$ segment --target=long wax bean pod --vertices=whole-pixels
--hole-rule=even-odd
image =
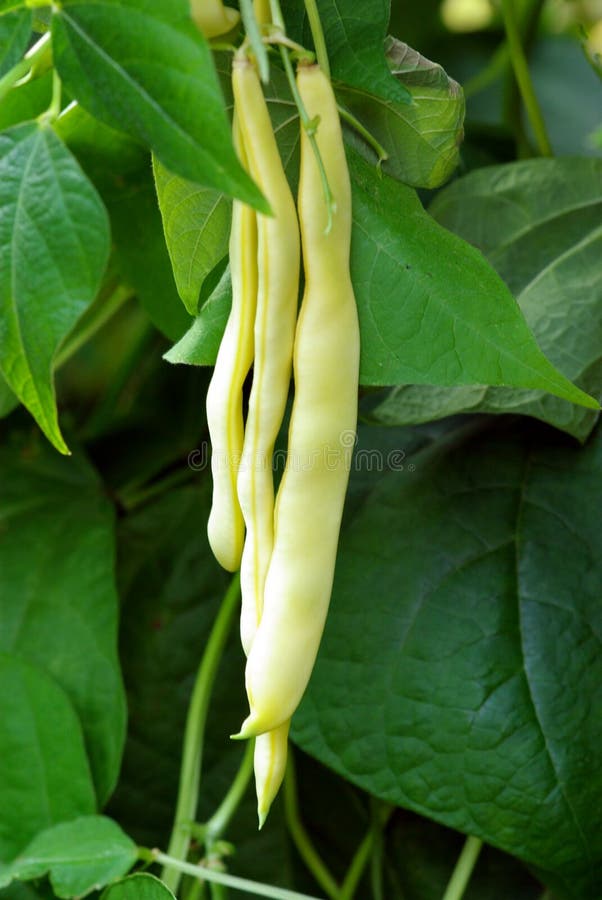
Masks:
[[[307,134],[302,130],[300,183],[298,202],[306,285],[297,327],[294,356],[295,394],[290,426],[287,463],[276,501],[274,547],[266,580],[263,613],[247,662],[246,682],[251,711],[240,732],[242,738],[272,730],[290,719],[302,696],[310,676],[320,642],[331,593],[340,525],[356,428],[359,357],[359,332],[356,305],[349,272],[351,221],[351,191],[338,113],[330,82],[317,65],[299,67],[298,87],[309,116],[318,121],[317,142],[336,206],[331,229],[327,234],[328,215],[318,165]]]
[[[291,377],[300,265],[300,242],[298,221],[292,194],[285,175],[256,68],[243,56],[235,58],[233,72],[233,89],[250,173],[266,197],[273,212],[272,216],[258,215],[258,291],[254,338],[255,357],[243,452],[238,478],[238,494],[247,529],[241,568],[242,607],[241,612],[241,638],[245,652],[249,654],[262,613],[265,580],[273,546],[274,493],[272,458],[275,441],[282,422]],[[286,722],[273,732],[257,737],[254,757],[259,820],[261,827],[284,776],[289,726]]]
[[[236,483],[243,445],[242,388],[253,359],[253,332],[257,291],[257,224],[254,209],[234,199],[230,240],[230,260],[232,283],[232,306],[207,395],[207,418],[212,446],[213,499],[208,524],[208,534],[210,545],[217,560],[226,570],[235,571],[240,565],[244,539],[244,522],[237,495]],[[246,163],[236,116],[233,130],[235,144],[242,162]]]
[[[208,40],[231,31],[239,20],[239,13],[234,9],[224,6],[221,0],[191,0],[191,16],[197,27]]]

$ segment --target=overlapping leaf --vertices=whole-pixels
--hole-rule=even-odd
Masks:
[[[109,887],[103,892],[102,900],[174,900],[174,895],[159,879],[147,873],[137,873],[126,878]]]
[[[27,9],[16,9],[0,17],[0,77],[18,63],[27,48],[32,26],[32,11]]]
[[[114,562],[113,512],[92,469],[79,457],[63,460],[40,440],[26,441],[16,437],[0,450],[0,468],[3,473],[0,488],[0,649],[36,665],[59,683],[80,716],[99,802],[104,804],[117,779],[125,730],[125,706],[116,649],[117,603],[113,574]],[[58,765],[61,754],[55,747],[46,747],[37,764]],[[68,778],[68,764],[63,761],[65,772]]]
[[[38,832],[55,823],[94,812],[96,801],[79,720],[68,696],[57,683],[40,669],[10,654],[0,652],[0,756],[2,763],[0,770],[0,862],[9,863]],[[5,869],[0,869],[0,883],[10,881]],[[7,595],[3,591],[3,605]]]
[[[317,5],[327,47],[333,78],[387,101],[408,104],[412,100],[406,88],[392,76],[386,61],[384,45],[390,10],[390,0],[363,0],[359,16],[356,0],[318,0]],[[283,5],[288,31],[308,47],[312,47],[311,34],[302,0],[286,0]]]
[[[48,437],[61,452],[69,452],[59,430],[52,376],[52,362],[58,346],[92,300],[99,286],[108,256],[109,236],[107,216],[98,195],[74,159],[50,128],[27,122],[0,134],[0,206],[3,212],[0,222],[0,370],[11,388],[36,419]]]
[[[337,85],[337,95],[342,102],[380,142],[389,155],[383,166],[384,171],[411,186],[432,188],[441,185],[451,176],[459,161],[459,147],[463,136],[464,98],[460,85],[448,76],[442,67],[430,61],[402,42],[389,38],[387,42],[387,57],[392,73],[409,89],[413,101],[411,105],[391,102],[344,84]],[[351,126],[347,131],[347,139],[371,161],[375,160],[374,152]]]
[[[163,227],[179,294],[186,308],[192,315],[196,315],[200,290],[206,277],[220,259],[227,254],[231,217],[230,204],[225,196],[214,190],[192,183],[169,172],[156,158],[153,167],[159,205],[163,218]]]
[[[478,251],[439,225],[422,209],[415,192],[391,179],[374,180],[372,168],[352,151],[349,157],[353,186],[353,230],[351,271],[360,319],[361,339],[361,383],[367,385],[390,385],[408,383],[444,385],[501,384],[538,388],[595,409],[598,403],[575,387],[549,363],[538,348],[516,303],[506,286]],[[215,308],[208,319],[193,327],[175,353],[178,362],[209,359],[203,341],[215,339],[215,323],[223,319],[229,298],[224,291],[215,300],[225,307],[219,317]]]
[[[39,833],[11,864],[0,875],[0,887],[14,880],[27,881],[40,878],[48,873],[56,897],[61,898],[83,897],[127,873],[137,859],[137,846],[127,837],[115,822],[103,816],[86,816],[53,826]]]
[[[256,206],[265,208],[265,203],[259,191],[239,164],[233,148],[219,85],[208,46],[191,21],[187,0],[172,0],[168,5],[160,0],[96,0],[89,2],[66,0],[55,12],[52,31],[55,62],[59,73],[69,91],[93,115],[110,125],[128,133],[152,149],[166,166],[183,177],[234,195]]]
[[[602,577],[599,511],[602,500],[602,433],[597,431],[583,451],[563,441],[537,443],[538,432],[512,436],[498,430],[476,439],[473,424],[465,434],[451,432],[443,442],[396,465],[382,452],[380,478],[372,455],[373,480],[349,514],[342,536],[330,617],[309,692],[295,720],[294,737],[302,747],[362,787],[385,800],[407,806],[452,827],[474,834],[545,870],[559,896],[589,900],[596,892],[602,870],[602,721],[591,712],[602,704],[601,610]],[[412,437],[400,429],[389,431],[401,450]],[[374,447],[370,428],[365,446]]]
[[[545,354],[569,377],[595,397],[602,393],[602,225],[602,161],[589,159],[531,161],[482,169],[454,183],[437,197],[431,211],[440,222],[482,250],[513,291],[530,326]],[[450,390],[414,385],[397,388],[376,410],[376,418],[389,424],[421,422],[462,411],[485,412],[515,412],[535,416],[585,440],[598,415],[541,392],[481,387],[458,387]]]

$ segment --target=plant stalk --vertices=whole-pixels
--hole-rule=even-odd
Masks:
[[[515,12],[514,0],[502,0],[502,12],[511,61],[515,76],[528,118],[534,133],[540,155],[548,157],[554,156],[542,113],[534,90]]]
[[[304,0],[305,9],[307,14],[314,43],[318,63],[326,76],[330,80],[330,69],[326,43],[317,5],[316,0]]]
[[[469,836],[466,840],[442,899],[443,900],[461,900],[469,882],[483,845],[481,840],[473,836]]]
[[[146,860],[150,858],[164,866],[163,871],[176,871],[180,874],[187,874],[214,883],[273,900],[321,900],[319,898],[267,884],[250,880],[225,873],[203,866],[198,866],[173,857],[158,850],[148,850],[144,848],[139,848],[139,858]]]
[[[186,724],[179,787],[174,821],[166,860],[157,859],[165,863],[161,878],[173,893],[177,893],[182,873],[188,870],[173,865],[173,859],[185,861],[190,847],[191,827],[196,815],[198,800],[205,728],[210,699],[216,675],[239,601],[240,583],[239,575],[235,575],[227,590],[210,634],[198,672],[189,708]],[[199,878],[199,867],[191,867],[195,875]]]
[[[313,845],[305,829],[301,820],[298,801],[295,770],[292,755],[289,754],[284,782],[284,808],[287,827],[297,850],[312,875],[331,900],[340,900],[340,893],[339,886]]]

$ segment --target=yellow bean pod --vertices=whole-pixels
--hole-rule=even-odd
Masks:
[[[256,791],[258,804],[257,808],[260,830],[264,824],[271,806],[277,794],[285,775],[288,750],[288,736],[290,725],[290,720],[275,729],[256,737],[254,753],[254,768]]]
[[[220,0],[190,0],[191,16],[196,26],[208,40],[227,33],[235,27],[240,17],[238,11],[229,7],[225,7]]]
[[[283,168],[257,71],[247,58],[243,56],[235,59],[233,69],[233,91],[249,172],[266,197],[273,212],[273,216],[257,215],[257,238],[258,282],[254,337],[254,358],[253,379],[245,430],[244,444],[237,485],[238,496],[247,530],[241,566],[241,637],[244,650],[249,653],[262,612],[264,585],[273,545],[274,493],[272,460],[275,441],[282,423],[291,376],[299,281],[300,257],[299,227],[293,197]]]
[[[282,422],[291,376],[300,268],[300,236],[294,200],[283,168],[263,93],[255,67],[242,55],[234,60],[233,90],[250,173],[269,202],[273,216],[258,215],[258,290],[254,337],[255,357],[243,452],[238,478],[238,494],[247,530],[241,566],[241,639],[245,653],[249,653],[262,615],[264,585],[273,545],[274,493],[272,460],[274,444]],[[254,761],[260,828],[283,780],[286,764],[289,722],[274,731],[257,737]]]
[[[257,292],[257,232],[256,213],[248,206],[234,199],[230,240],[230,260],[232,284],[232,307],[218,354],[214,371],[207,395],[207,419],[212,447],[211,465],[213,478],[212,505],[208,523],[208,537],[211,548],[218,562],[229,571],[236,571],[240,564],[244,540],[244,521],[237,494],[236,483],[244,441],[242,397],[243,385],[253,360],[253,332]],[[242,163],[247,164],[235,113],[234,130],[234,142]]]
[[[269,0],[254,0],[254,11],[256,19],[259,25],[262,25],[271,23],[271,13]]]
[[[351,190],[338,113],[331,84],[317,65],[299,67],[297,84],[309,116],[318,119],[317,142],[336,205],[331,231],[326,235],[328,216],[318,165],[307,134],[301,131],[301,162],[298,204],[306,282],[296,333],[294,353],[295,394],[290,426],[287,463],[276,501],[274,546],[265,585],[263,614],[247,660],[246,685],[251,711],[240,732],[242,738],[273,730],[290,719],[306,688],[318,650],[331,594],[339,532],[356,429],[359,358],[359,330],[356,305],[349,272],[351,221]]]

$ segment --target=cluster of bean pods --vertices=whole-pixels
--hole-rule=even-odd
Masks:
[[[240,201],[234,200],[230,245],[233,302],[207,397],[207,416],[212,445],[213,501],[208,527],[210,545],[219,563],[231,572],[241,568],[241,640],[247,657],[246,684],[250,713],[237,737],[256,737],[254,762],[260,827],[284,778],[290,720],[305,691],[317,654],[331,594],[339,532],[356,425],[359,358],[359,326],[349,267],[351,223],[351,192],[338,112],[330,81],[317,65],[299,64],[296,86],[309,117],[317,124],[316,144],[336,206],[330,216],[317,157],[305,128],[301,128],[301,160],[297,207],[285,174],[256,67],[243,49],[236,54],[233,65],[234,141],[241,161],[267,198],[273,215],[258,214]],[[294,390],[285,470],[275,499],[272,458],[293,375]],[[243,385],[252,365],[253,373],[247,415],[243,420]],[[297,302],[302,249],[305,286],[299,314]]]

